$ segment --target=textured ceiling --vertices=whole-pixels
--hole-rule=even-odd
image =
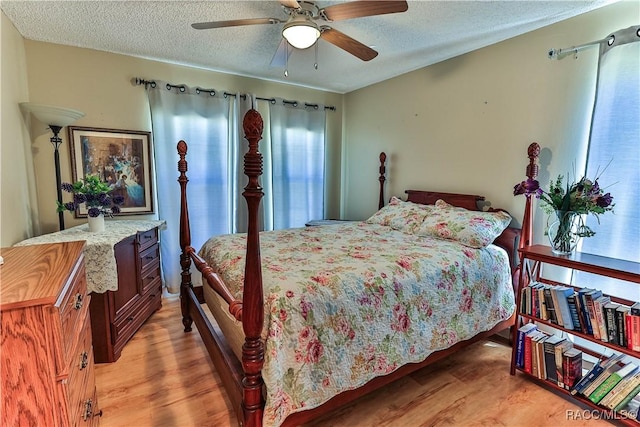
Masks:
[[[316,49],[296,50],[289,56],[288,77],[284,77],[284,65],[271,66],[274,55],[281,42],[282,25],[258,25],[202,30],[193,30],[189,24],[196,22],[269,17],[285,20],[286,16],[278,0],[250,1],[31,1],[1,0],[0,7],[25,39],[93,49],[270,80],[342,93],[346,93],[389,78],[510,38],[609,4],[616,0],[568,1],[408,1],[408,12],[339,21],[329,24],[334,28],[377,50],[380,55],[368,62],[364,62],[323,40],[319,40],[317,52],[318,70],[314,69]],[[320,8],[346,1],[316,1]]]

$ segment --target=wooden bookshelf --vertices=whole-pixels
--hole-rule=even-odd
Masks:
[[[623,346],[599,340],[592,335],[576,330],[567,329],[557,324],[522,311],[522,289],[534,282],[539,282],[551,285],[561,285],[570,287],[577,291],[582,288],[551,280],[543,276],[543,265],[547,264],[569,269],[577,270],[638,284],[640,285],[640,263],[583,253],[576,252],[568,256],[562,256],[554,254],[549,246],[537,245],[523,247],[519,251],[521,266],[519,286],[516,298],[517,302],[517,314],[512,334],[513,345],[511,363],[511,375],[519,371],[528,376],[531,380],[567,397],[575,400],[581,405],[587,408],[600,411],[603,419],[609,419],[624,425],[640,427],[640,421],[632,419],[621,414],[617,414],[605,407],[595,404],[585,396],[572,394],[567,390],[547,380],[543,380],[530,374],[517,366],[517,344],[518,328],[524,323],[534,322],[570,336],[577,337],[595,344],[616,353],[623,353],[633,358],[640,360],[640,353]],[[613,295],[609,295],[612,301],[629,306],[636,302],[617,297]],[[596,350],[577,345],[573,346],[595,357],[602,356]]]

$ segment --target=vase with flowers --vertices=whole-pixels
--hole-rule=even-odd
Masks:
[[[576,182],[563,184],[564,177],[560,174],[557,179],[551,182],[548,192],[540,187],[538,180],[528,179],[514,186],[514,195],[524,194],[528,197],[533,196],[541,200],[541,208],[553,219],[546,232],[549,238],[552,251],[557,254],[565,255],[573,253],[580,238],[594,236],[595,232],[585,224],[584,216],[591,213],[596,217],[614,208],[613,197],[609,192],[605,193],[599,185],[597,176],[593,181],[585,177]]]
[[[66,192],[72,193],[74,199],[70,202],[64,203],[58,202],[57,212],[67,211],[75,211],[81,204],[86,203],[89,227],[90,231],[95,232],[104,231],[104,216],[110,216],[121,212],[120,207],[124,202],[124,198],[119,195],[110,195],[112,190],[108,184],[104,182],[96,175],[87,175],[86,177],[74,183],[63,183],[60,188]]]

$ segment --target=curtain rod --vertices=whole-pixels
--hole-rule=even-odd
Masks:
[[[148,80],[137,77],[134,80],[135,86],[144,85],[145,89],[149,86],[155,88],[157,83],[153,80]],[[201,92],[209,93],[210,96],[215,96],[216,92],[214,89],[204,89],[196,86],[196,93],[198,94]],[[170,83],[167,83],[167,89],[173,88],[177,89],[181,92],[183,92],[187,89],[185,85],[174,85]],[[257,100],[262,100],[270,102],[272,104],[277,103],[275,98],[256,97]],[[298,107],[298,101],[291,101],[283,99],[283,103],[294,107]],[[319,106],[318,104],[308,103],[304,102],[305,107],[313,107],[317,109]],[[231,96],[235,97],[236,94],[224,91],[222,96],[226,97]],[[336,111],[336,107],[332,106],[324,106],[325,110]],[[240,94],[241,99],[246,99],[247,94]]]
[[[607,36],[607,38],[595,41],[590,42],[580,45],[566,48],[558,49],[550,49],[548,52],[548,58],[553,59],[560,60],[572,54],[576,54],[580,51],[590,48],[594,47],[599,46],[603,43],[607,42],[611,45],[615,39],[614,35]]]

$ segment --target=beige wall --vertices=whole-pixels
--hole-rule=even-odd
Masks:
[[[151,126],[148,102],[143,87],[133,85],[132,79],[140,77],[234,92],[248,92],[264,97],[279,97],[336,106],[337,112],[328,112],[328,137],[327,153],[335,169],[327,172],[331,178],[328,184],[329,199],[327,205],[328,215],[338,216],[339,210],[341,135],[342,131],[342,95],[209,71],[92,50],[24,40],[29,93],[29,101],[77,109],[87,114],[73,124],[79,126],[150,131]],[[55,206],[56,195],[53,150],[49,141],[50,135],[45,126],[34,119],[32,128],[35,175],[37,185],[40,220],[43,233],[56,231],[58,227]],[[71,174],[67,128],[61,134],[64,141],[60,148],[62,182],[69,182],[72,178]],[[74,219],[72,213],[68,212],[64,214],[66,227],[81,224],[85,219]],[[20,119],[9,123],[14,129],[22,126]],[[3,187],[2,201],[4,206],[5,196]],[[7,245],[16,241],[8,239]],[[4,168],[1,177],[5,181]],[[8,102],[13,109],[14,103]]]
[[[1,45],[1,73],[0,156],[2,176],[0,180],[2,198],[0,205],[0,247],[9,246],[16,242],[32,236],[37,232],[37,210],[35,183],[33,179],[33,164],[31,154],[31,138],[18,106],[20,102],[28,101],[29,95],[26,74],[26,63],[24,46],[20,35],[8,18],[2,13],[0,17]]]
[[[618,3],[483,49],[346,94],[343,178],[344,218],[362,219],[371,215],[377,206],[377,157],[381,150],[389,155],[386,196],[404,195],[404,189],[415,189],[484,194],[493,206],[508,209],[520,223],[525,198],[512,196],[513,186],[525,177],[526,149],[534,140],[543,147],[540,181],[545,187],[550,178],[574,170],[573,165],[584,161],[596,74],[598,48],[581,51],[577,61],[571,57],[559,61],[547,59],[548,49],[569,47],[604,38],[611,32],[638,23],[640,2]],[[536,212],[536,241],[543,238],[543,213]]]

